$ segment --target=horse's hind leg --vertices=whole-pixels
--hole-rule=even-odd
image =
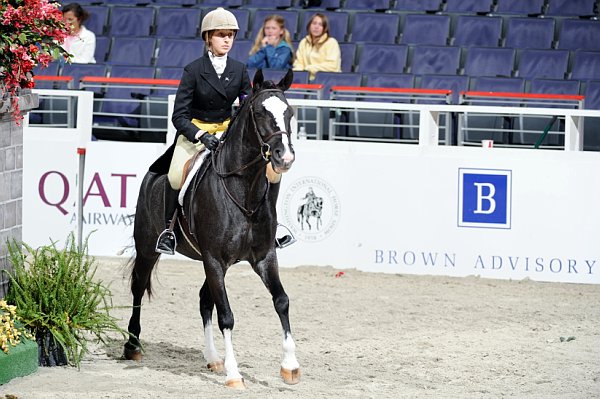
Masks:
[[[214,306],[214,302],[211,295],[207,280],[206,279],[200,291],[200,304],[199,302],[200,312],[203,323],[205,342],[203,353],[209,369],[214,372],[222,372],[224,369],[224,363],[215,346],[212,321],[212,317]]]
[[[292,337],[289,319],[289,299],[281,283],[278,271],[278,265],[275,253],[272,250],[271,253],[263,260],[254,265],[254,269],[260,277],[272,296],[273,303],[276,311],[280,319],[283,331],[283,359],[281,365],[280,374],[286,384],[298,384],[300,377],[300,368],[295,353],[296,346]]]
[[[142,299],[146,290],[151,294],[151,284],[150,280],[152,271],[160,255],[148,257],[143,257],[138,253],[134,261],[131,276],[131,290],[133,297],[133,305],[132,314],[129,321],[128,330],[130,335],[128,341],[124,346],[124,358],[130,360],[134,360],[138,361],[142,359],[141,348],[139,338],[141,330],[140,320]]]

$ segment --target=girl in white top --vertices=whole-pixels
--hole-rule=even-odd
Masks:
[[[72,55],[71,60],[72,63],[96,63],[94,56],[96,45],[96,38],[95,34],[83,26],[83,22],[89,17],[89,13],[82,8],[78,3],[71,3],[62,8],[63,16],[66,25],[71,27],[71,35],[66,38],[63,44],[63,48]]]

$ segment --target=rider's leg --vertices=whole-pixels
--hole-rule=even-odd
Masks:
[[[165,191],[164,195],[165,199],[165,229],[158,237],[155,251],[159,253],[173,255],[177,244],[175,235],[173,231],[173,218],[177,207],[179,190],[173,190],[167,180],[165,187]]]

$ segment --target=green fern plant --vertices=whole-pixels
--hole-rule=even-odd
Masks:
[[[112,307],[112,294],[108,286],[94,279],[96,270],[95,259],[88,255],[87,238],[81,249],[77,248],[72,232],[67,239],[64,249],[58,248],[56,243],[35,249],[24,243],[18,243],[14,240],[7,242],[9,259],[13,266],[13,271],[9,273],[11,283],[6,299],[17,307],[17,313],[22,323],[37,337],[49,332],[57,343],[64,349],[68,363],[78,367],[88,348],[88,341],[96,340],[106,344],[111,333],[117,332],[125,337],[128,333],[117,325],[118,320],[109,313]]]

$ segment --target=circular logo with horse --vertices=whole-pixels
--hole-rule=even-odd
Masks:
[[[337,226],[340,216],[341,208],[339,199],[333,187],[326,181],[318,177],[310,176],[298,179],[289,186],[283,195],[283,205],[285,222],[296,238],[309,242],[314,242],[322,240],[331,235]]]

